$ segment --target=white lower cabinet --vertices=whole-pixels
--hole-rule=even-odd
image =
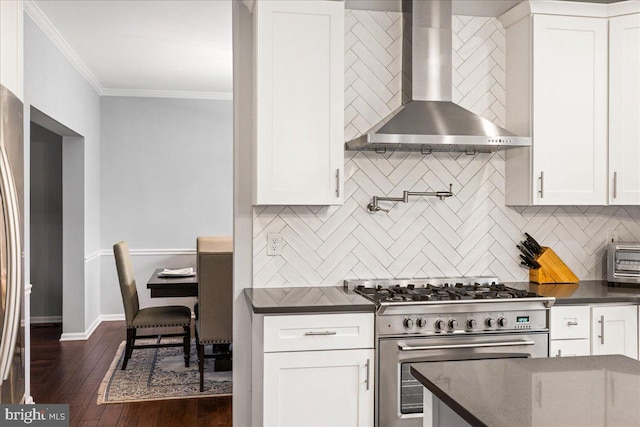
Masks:
[[[581,356],[590,355],[590,343],[589,339],[569,339],[567,340],[551,340],[549,353],[550,357],[560,357]]]
[[[590,355],[590,308],[587,306],[555,306],[551,308],[550,319],[550,338],[549,357],[562,357]]]
[[[253,379],[253,417],[256,425],[270,427],[374,427],[374,313],[312,313],[284,315],[253,315],[254,328],[253,347],[254,356]]]
[[[555,306],[551,308],[550,319],[550,338],[549,357],[560,357],[592,355],[619,354],[638,359],[639,320],[638,322],[639,308],[635,305],[610,305],[595,304],[580,306]]]
[[[373,373],[374,353],[372,349],[350,350],[268,353],[264,354],[264,426],[298,427],[303,426],[373,426]]]
[[[607,306],[603,307],[595,306],[592,309],[592,355],[617,354],[621,354],[638,360],[638,329],[637,306]]]

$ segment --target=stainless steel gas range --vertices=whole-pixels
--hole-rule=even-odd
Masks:
[[[376,425],[380,427],[422,427],[423,416],[431,416],[428,408],[423,408],[423,387],[409,372],[410,364],[419,362],[522,357],[548,357],[549,310],[556,299],[504,286],[494,277],[453,277],[392,280],[345,280],[345,287],[376,303]]]

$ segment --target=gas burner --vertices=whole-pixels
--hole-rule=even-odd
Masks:
[[[367,298],[379,303],[423,302],[469,300],[486,300],[532,298],[539,297],[534,293],[508,287],[501,283],[495,278],[481,278],[429,279],[411,279],[390,281],[388,280],[365,282],[356,286],[354,290]]]

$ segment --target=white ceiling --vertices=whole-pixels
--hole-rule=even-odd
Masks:
[[[37,6],[99,82],[105,93],[115,92],[187,92],[210,98],[229,98],[232,91],[232,55],[231,0],[190,1],[186,0],[131,0],[119,1],[85,0],[62,1],[58,0],[34,0]]]
[[[26,10],[40,25],[48,28],[48,34],[99,93],[106,95],[171,96],[221,99],[230,99],[232,91],[232,33],[231,0],[33,0],[26,2]],[[498,16],[522,0],[453,0],[453,13],[463,15]],[[400,4],[399,0],[346,0],[346,7],[387,10]],[[582,0],[609,3],[617,0]]]

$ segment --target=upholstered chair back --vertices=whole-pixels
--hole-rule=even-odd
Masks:
[[[113,246],[122,299],[125,311],[125,316],[127,328],[133,328],[132,322],[139,310],[139,302],[135,279],[130,256],[129,248],[126,242],[122,241],[117,243]]]
[[[233,241],[231,237],[197,237],[198,305],[198,318],[196,322],[200,343],[230,343],[232,339],[233,274]]]

